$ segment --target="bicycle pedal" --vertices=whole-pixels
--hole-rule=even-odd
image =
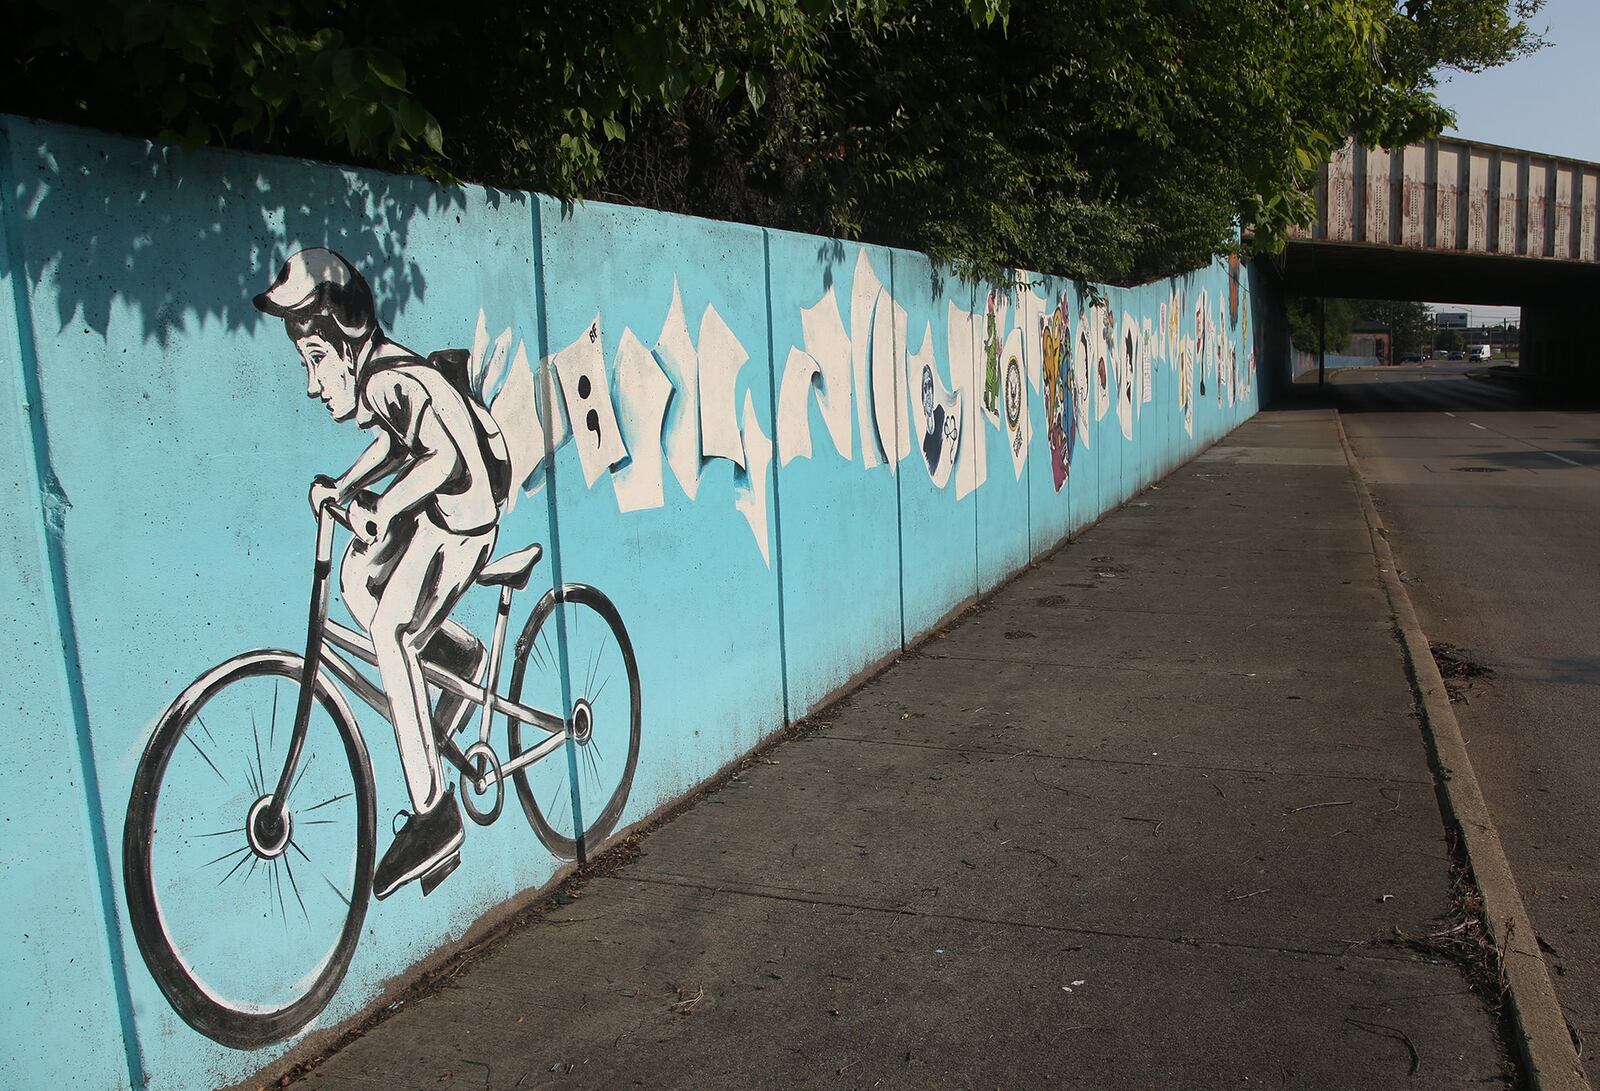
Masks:
[[[461,856],[457,851],[420,878],[421,890],[424,897],[428,896],[435,889],[459,867]]]

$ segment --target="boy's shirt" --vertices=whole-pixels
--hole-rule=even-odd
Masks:
[[[509,462],[505,440],[487,411],[470,403],[439,370],[414,356],[372,362],[361,378],[358,397],[393,439],[396,452],[415,460],[428,453],[419,440],[423,422],[431,415],[453,443],[459,455],[456,473],[434,495],[427,507],[445,529],[458,534],[479,533],[495,525],[506,497]]]

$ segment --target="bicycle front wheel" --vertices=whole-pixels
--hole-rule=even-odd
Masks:
[[[252,1049],[292,1036],[320,1013],[342,980],[355,950],[370,895],[376,834],[374,790],[366,746],[348,707],[325,677],[318,677],[305,742],[287,797],[287,822],[272,823],[270,803],[287,756],[305,662],[292,652],[260,650],[224,662],[191,684],[163,714],[136,770],[124,831],[124,876],[131,928],[147,967],[171,1006],[192,1028],[233,1049]]]
[[[616,607],[595,587],[572,583],[547,593],[536,607],[517,645],[509,696],[521,703],[525,687],[532,687],[531,703],[540,708],[560,707],[562,692],[556,623],[558,609],[565,638],[571,708],[569,735],[576,752],[578,796],[575,808],[565,750],[557,750],[543,760],[517,770],[513,777],[525,814],[541,842],[559,859],[578,859],[580,842],[586,851],[609,836],[622,816],[638,761],[641,730],[641,703],[638,670],[631,642]],[[514,720],[509,725],[509,751],[513,758],[524,750],[524,734],[547,738],[541,731]]]

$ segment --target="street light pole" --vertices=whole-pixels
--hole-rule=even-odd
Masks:
[[[1318,384],[1321,388],[1325,383],[1326,327],[1325,297],[1319,296],[1318,363]]]

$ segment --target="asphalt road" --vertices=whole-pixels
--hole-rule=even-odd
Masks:
[[[1402,575],[1430,641],[1447,643],[1494,672],[1471,682],[1455,709],[1570,1024],[1578,1030],[1589,1079],[1600,1087],[1600,779],[1600,413],[1590,406],[1537,403],[1503,380],[1472,378],[1464,366],[1345,369],[1332,375],[1335,396],[1357,457],[1381,510]]]

